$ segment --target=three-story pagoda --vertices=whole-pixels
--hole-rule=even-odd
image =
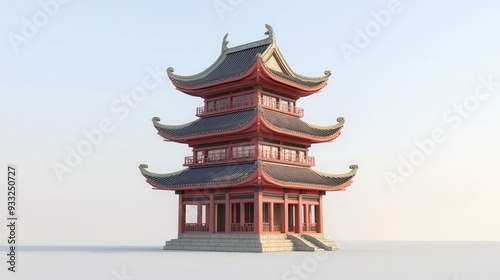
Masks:
[[[213,64],[199,74],[188,76],[175,75],[172,67],[167,69],[168,76],[177,89],[189,95],[203,98],[204,105],[196,109],[197,120],[183,125],[165,125],[157,116],[152,119],[154,127],[165,140],[190,145],[193,154],[184,158],[185,169],[174,173],[158,174],[147,171],[148,165],[140,164],[140,171],[154,189],[175,191],[179,198],[178,217],[178,238],[167,242],[163,249],[221,251],[252,251],[256,252],[300,250],[335,249],[335,244],[323,238],[323,196],[326,192],[343,190],[350,185],[357,170],[357,165],[350,165],[351,171],[344,174],[327,174],[310,168],[316,164],[308,150],[312,144],[332,141],[340,135],[345,120],[340,117],[332,126],[320,126],[301,121],[304,110],[296,106],[299,99],[317,92],[326,86],[330,74],[328,70],[323,77],[307,77],[295,73],[288,65],[277,47],[272,27],[266,25],[268,38],[228,49],[227,33],[224,38],[220,56]]]

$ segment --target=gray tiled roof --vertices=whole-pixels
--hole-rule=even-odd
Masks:
[[[216,82],[222,80],[229,79],[244,74],[248,69],[252,67],[255,62],[258,53],[262,54],[267,48],[269,44],[259,46],[255,47],[246,49],[240,51],[229,53],[220,64],[207,75],[199,79],[193,80],[186,80],[188,81],[172,78],[175,82],[184,86],[192,87],[199,86],[204,84]]]
[[[347,182],[354,177],[357,166],[351,166],[352,171],[348,173],[339,175],[320,173],[308,167],[302,167],[273,163],[262,163],[263,171],[272,178],[277,181],[285,184],[298,185],[305,185],[322,186],[330,188],[338,187]]]
[[[344,118],[339,118],[336,120],[340,123],[332,126],[318,126],[307,123],[303,121],[297,117],[274,111],[266,109],[262,109],[262,115],[266,121],[274,127],[279,129],[300,134],[311,136],[317,138],[327,138],[333,135],[340,130],[343,126]]]
[[[167,174],[156,174],[150,173],[144,170],[148,165],[140,165],[141,172],[146,178],[157,186],[170,188],[175,187],[197,186],[202,185],[207,185],[228,184],[237,182],[246,179],[256,170],[257,163],[247,163],[215,166],[192,168],[188,168],[175,173]]]
[[[250,122],[256,115],[257,109],[252,109],[248,110],[242,111],[207,117],[204,117],[192,122],[182,125],[174,126],[159,124],[160,118],[153,118],[153,122],[158,131],[172,138],[179,138],[200,135],[235,130],[244,126]]]
[[[315,87],[319,85],[324,82],[324,80],[316,81],[309,81],[297,78],[275,70],[271,69],[266,67],[272,74],[278,77],[301,85],[307,87]]]

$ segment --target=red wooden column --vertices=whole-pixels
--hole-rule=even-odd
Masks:
[[[209,209],[207,209],[208,217],[207,221],[209,224],[209,232],[211,233],[215,233],[216,229],[215,222],[215,211],[214,194],[214,190],[212,189],[213,190],[209,190],[210,196],[210,200]]]
[[[305,218],[304,222],[306,230],[307,231],[309,231],[310,217],[309,209],[310,205],[308,204],[304,204],[304,220]]]
[[[324,232],[323,225],[324,224],[323,221],[323,195],[327,194],[326,193],[325,191],[320,191],[319,194],[319,204],[317,208],[316,215],[317,227],[317,231],[318,233],[322,233]]]
[[[270,228],[270,232],[273,232],[274,230],[274,202],[269,202],[269,213],[270,217],[269,218]]]
[[[255,95],[254,99],[255,97],[256,104],[261,104],[262,96],[262,86],[258,85],[255,85],[254,88]]]
[[[201,203],[197,203],[197,223],[200,229],[201,229],[202,221],[202,205]]]
[[[179,197],[178,216],[178,233],[182,233],[184,232],[185,218],[185,207],[183,204],[183,192],[181,191],[176,191],[176,195],[177,193]]]
[[[288,231],[289,226],[288,222],[289,220],[288,201],[288,196],[289,190],[286,190],[285,188],[284,197],[283,210],[282,223],[282,227],[283,227],[281,231],[283,233],[287,233]]]
[[[230,215],[231,211],[230,196],[229,190],[226,190],[226,202],[225,207],[226,205],[225,214],[225,233],[230,233],[231,231],[231,222]]]
[[[303,231],[303,227],[302,223],[303,223],[302,219],[304,208],[303,210],[302,196],[302,192],[301,190],[298,196],[298,204],[296,214],[297,218],[296,227],[296,233],[302,233]]]
[[[254,233],[261,234],[262,234],[262,220],[263,222],[262,215],[262,188],[260,187],[254,187]]]
[[[244,231],[244,221],[245,215],[244,202],[240,202],[240,223],[241,231]]]

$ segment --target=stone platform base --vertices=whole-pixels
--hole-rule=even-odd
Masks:
[[[333,241],[325,240],[322,234],[231,234],[178,234],[178,238],[167,241],[163,249],[168,250],[206,251],[237,252],[254,252],[258,253],[267,252],[306,251],[318,251],[325,250],[330,251],[338,249]]]

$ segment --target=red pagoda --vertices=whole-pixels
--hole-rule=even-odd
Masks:
[[[202,73],[189,76],[175,75],[172,67],[167,69],[168,76],[177,90],[189,95],[204,98],[204,105],[196,110],[197,120],[183,125],[163,125],[157,116],[152,119],[154,127],[165,140],[189,145],[192,149],[192,155],[185,157],[183,170],[166,174],[158,174],[147,171],[148,165],[140,164],[140,171],[154,189],[175,191],[178,196],[178,238],[166,242],[164,250],[234,251],[249,252],[335,250],[335,244],[323,237],[323,197],[327,192],[344,190],[350,185],[357,170],[357,165],[350,165],[351,172],[343,174],[328,174],[311,169],[316,160],[307,151],[312,144],[331,141],[339,136],[344,124],[344,119],[340,117],[333,126],[320,126],[301,121],[304,110],[296,106],[299,99],[317,92],[324,88],[330,75],[329,70],[321,77],[308,77],[297,74],[287,64],[277,46],[272,27],[266,24],[268,38],[228,49],[227,33],[223,40],[220,57]]]

